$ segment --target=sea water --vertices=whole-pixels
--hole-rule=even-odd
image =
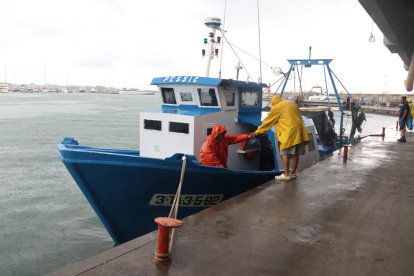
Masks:
[[[105,148],[128,149],[134,150],[139,149],[139,112],[161,106],[159,96],[137,95],[90,94],[86,93],[60,94],[50,93],[30,94],[8,93],[0,95],[0,271],[0,275],[43,275],[57,270],[112,248],[114,244],[104,227],[59,158],[56,152],[56,144],[60,143],[64,137],[73,137],[83,145]],[[367,121],[363,135],[381,132],[383,126],[395,126],[396,117],[367,114]],[[348,121],[347,132],[349,132],[352,123]]]
[[[0,95],[0,264],[0,275],[44,275],[114,247],[114,243],[56,153],[56,146],[67,136],[76,138],[81,144],[96,147],[127,149],[139,149],[139,112],[161,106],[159,96],[116,95],[75,93],[71,94],[25,94],[9,93]]]

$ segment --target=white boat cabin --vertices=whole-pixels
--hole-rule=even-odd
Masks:
[[[206,138],[211,132],[214,125],[224,125],[230,135],[243,134],[255,131],[262,121],[262,90],[267,84],[214,78],[190,76],[172,76],[170,77],[154,78],[151,84],[157,85],[162,102],[162,107],[140,113],[140,155],[144,157],[158,158],[165,159],[177,153],[192,154],[199,160],[199,151]],[[260,139],[261,148],[253,159],[247,160],[240,151],[240,144],[229,146],[228,161],[228,168],[234,170],[282,170],[283,166],[277,145],[278,140],[273,126],[266,136]],[[319,154],[314,125],[307,118],[303,117],[306,126],[312,140],[306,148],[306,156],[300,159],[299,167],[319,159]]]

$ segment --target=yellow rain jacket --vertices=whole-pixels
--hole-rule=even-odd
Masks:
[[[259,135],[265,133],[270,130],[274,125],[276,129],[276,133],[280,143],[280,150],[282,150],[304,142],[308,144],[310,140],[308,136],[307,131],[302,118],[298,105],[292,102],[283,101],[277,94],[272,99],[270,103],[272,107],[268,115],[263,121],[261,126],[257,129],[256,134]]]

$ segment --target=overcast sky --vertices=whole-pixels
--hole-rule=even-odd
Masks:
[[[155,1],[79,0],[64,1],[58,0],[0,0],[0,82],[4,79],[4,68],[7,64],[7,80],[11,83],[33,82],[41,85],[44,81],[44,65],[46,60],[47,82],[65,85],[68,79],[69,84],[84,85],[102,85],[124,87],[148,86],[153,77],[188,75],[204,76],[206,59],[201,59],[201,51],[204,47],[203,40],[207,35],[204,19],[211,16],[223,18],[225,0],[164,0]],[[374,24],[375,43],[368,42],[371,31],[371,20],[357,0],[265,0],[259,0],[261,25],[262,60],[271,66],[280,67],[286,72],[289,67],[287,59],[308,58],[308,47],[313,46],[312,58],[332,58],[331,68],[351,92],[382,92],[387,90],[393,93],[405,93],[403,80],[407,77],[402,62],[398,55],[390,53],[383,43],[383,35]],[[229,41],[253,55],[259,57],[258,25],[256,0],[228,0],[225,27]],[[236,73],[234,67],[238,60],[228,46],[224,46],[222,78],[235,78]],[[305,90],[315,85],[324,85],[322,67],[303,70]],[[259,76],[259,62],[242,53],[237,53],[256,82]],[[278,79],[267,65],[262,65],[264,83],[272,83]],[[212,61],[210,77],[218,77],[220,58]],[[242,70],[240,79],[246,80],[246,70]],[[292,83],[287,89],[292,89]]]

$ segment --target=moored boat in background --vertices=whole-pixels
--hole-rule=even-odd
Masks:
[[[5,93],[9,92],[9,89],[7,83],[0,83],[0,93]]]

